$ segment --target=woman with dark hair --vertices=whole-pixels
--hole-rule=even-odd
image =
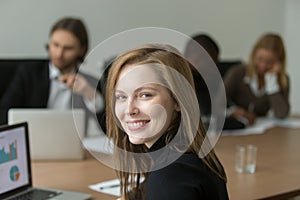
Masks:
[[[218,69],[219,74],[223,77],[226,71],[225,67],[217,66],[220,64],[219,59],[220,48],[215,40],[210,36],[206,34],[197,34],[190,39],[185,47],[184,54],[186,59],[187,59],[195,65],[201,66],[203,68],[207,68],[203,71],[209,71],[209,69],[214,67]],[[208,89],[208,82],[205,81],[203,76],[207,75],[207,78],[215,81],[215,82],[219,81],[220,87],[223,83],[223,79],[218,79],[214,76],[210,76],[204,73],[200,74],[196,67],[191,64],[190,63],[190,67],[194,78],[194,82],[197,96],[202,117],[203,121],[207,121],[208,117],[212,115],[212,102],[217,100],[219,96],[218,92],[210,93]],[[223,129],[240,129],[245,128],[245,124],[237,118],[230,116],[226,116],[225,119]],[[202,51],[197,50],[199,45],[205,50],[213,61],[212,64],[203,65],[203,55],[201,55]]]

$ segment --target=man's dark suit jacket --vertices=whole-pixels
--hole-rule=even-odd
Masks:
[[[32,63],[29,65],[22,65],[19,67],[17,72],[9,87],[1,99],[0,104],[0,124],[7,124],[7,113],[10,108],[46,108],[50,92],[49,66],[49,62],[45,61],[46,62]],[[91,117],[95,117],[95,114],[91,113],[87,108],[83,100],[83,97],[79,95],[73,94],[73,108],[84,108],[86,111],[86,116]],[[85,74],[82,74],[91,85],[96,86],[98,82],[95,78]],[[101,114],[97,113],[97,118],[101,116]],[[100,86],[98,90],[101,94]]]

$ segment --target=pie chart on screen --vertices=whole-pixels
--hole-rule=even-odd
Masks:
[[[19,180],[20,175],[19,168],[16,166],[12,166],[10,170],[10,177],[11,181],[15,182]]]

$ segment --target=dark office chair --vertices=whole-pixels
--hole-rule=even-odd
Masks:
[[[240,66],[238,65],[242,64],[241,60],[222,60],[224,61],[220,61],[217,65],[218,68],[222,78],[223,78],[228,70],[233,67]]]
[[[27,65],[31,65],[31,63],[42,62],[44,62],[48,59],[0,59],[0,100],[1,98],[5,92],[13,78],[17,70],[20,65],[24,65],[26,67]]]

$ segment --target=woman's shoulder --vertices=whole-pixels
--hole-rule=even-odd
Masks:
[[[239,64],[241,65],[232,66],[230,70],[227,71],[224,77],[224,83],[226,87],[227,91],[230,88],[234,88],[238,85],[235,83],[241,83],[246,74],[246,66],[243,64]]]
[[[165,167],[150,173],[147,178],[147,191],[151,191],[152,194],[163,190],[165,194],[161,195],[174,195],[175,199],[179,199],[180,196],[185,199],[199,199],[199,197],[206,199],[209,197],[212,197],[219,194],[219,190],[226,190],[225,183],[216,175],[212,171],[208,169],[200,158],[196,154],[191,153],[187,154],[184,154],[178,159],[169,165]],[[227,193],[223,195],[227,196]],[[190,196],[186,196],[187,193]]]
[[[156,200],[165,199],[199,199],[199,197],[203,197],[202,195],[204,192],[201,185],[197,179],[199,179],[199,177],[195,175],[197,173],[191,171],[192,166],[197,166],[193,163],[195,162],[193,156],[187,156],[184,154],[180,158],[172,163],[165,167],[149,173],[147,178],[146,185],[146,189],[147,199],[158,199]],[[189,163],[183,163],[187,160],[189,160]],[[187,157],[192,157],[190,158],[187,159]]]
[[[177,160],[165,167],[150,173],[150,177],[156,178],[154,177],[158,176],[161,178],[162,175],[166,180],[163,181],[173,181],[173,179],[183,179],[181,180],[187,179],[187,180],[196,176],[198,176],[205,177],[210,171],[205,165],[201,159],[194,153],[183,153]]]

